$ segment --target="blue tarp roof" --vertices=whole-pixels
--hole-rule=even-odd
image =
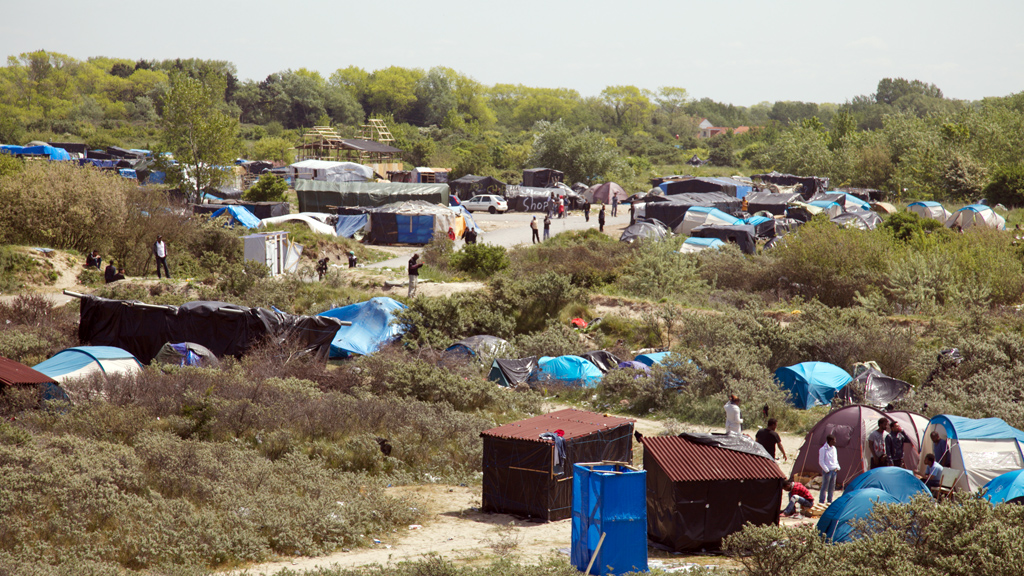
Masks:
[[[941,425],[945,428],[947,437],[960,440],[985,439],[1015,439],[1024,443],[1024,432],[1009,425],[1001,419],[997,418],[973,419],[950,415],[937,415],[930,420],[929,424]]]
[[[987,483],[984,487],[986,491],[985,498],[994,504],[1012,501],[1018,498],[1024,497],[1024,470],[1015,470],[998,476]]]
[[[119,169],[118,172],[120,176],[125,178],[132,179],[137,179],[137,172],[133,169]]]
[[[229,205],[219,209],[212,214],[210,218],[218,218],[226,213],[230,215],[232,222],[240,224],[251,229],[257,228],[261,225],[261,221],[244,206]]]
[[[808,204],[819,208],[826,209],[830,208],[833,206],[837,206],[841,207],[838,203],[834,201],[824,200],[815,200],[808,202]]]
[[[656,364],[662,364],[667,357],[669,356],[670,352],[657,352],[655,353],[649,353],[636,356],[634,360],[649,366],[653,366]]]
[[[942,206],[939,202],[933,201],[919,201],[908,204],[908,207],[913,206],[938,207]]]
[[[83,346],[70,348],[61,351],[47,360],[33,367],[36,370],[52,378],[56,378],[79,370],[94,362],[99,362],[101,369],[103,368],[101,360],[108,359],[133,359],[138,362],[132,354],[120,348],[107,346]]]
[[[330,346],[330,358],[343,358],[352,355],[368,355],[377,351],[380,347],[398,337],[404,332],[402,325],[393,322],[395,318],[394,313],[408,307],[402,303],[388,297],[376,297],[368,301],[354,304],[320,313],[319,315],[352,322],[352,326],[343,326],[339,328]]]
[[[116,168],[118,161],[116,160],[104,160],[92,158],[83,158],[78,160],[79,165],[83,166],[90,164],[98,168],[105,169]]]
[[[67,161],[72,159],[67,151],[61,148],[57,148],[52,146],[27,146],[1,145],[0,151],[14,155],[47,155],[51,161]]]
[[[902,503],[907,503],[918,494],[931,495],[930,489],[910,471],[896,466],[885,466],[870,470],[855,477],[844,489],[844,493],[865,488],[875,488],[885,491]]]
[[[367,214],[360,214],[358,215],[339,215],[335,228],[337,236],[351,238],[358,232],[364,228],[368,220]]]
[[[762,223],[769,222],[773,221],[775,219],[762,216],[752,216],[741,220],[740,223],[755,226]]]
[[[538,362],[538,370],[530,376],[530,381],[550,382],[592,388],[596,386],[603,374],[593,363],[581,357],[568,355],[556,357],[542,357]]]
[[[968,210],[978,213],[991,210],[991,207],[981,204],[974,204],[972,205],[968,205],[956,211],[958,212]]]
[[[688,244],[713,248],[720,248],[725,245],[725,242],[717,238],[707,238],[689,237],[684,240],[684,244]]]
[[[829,506],[822,515],[817,525],[817,529],[826,537],[837,543],[846,542],[854,539],[852,521],[868,518],[876,503],[887,504],[895,504],[899,502],[895,497],[885,491],[874,488],[864,488],[854,491],[846,492]]]
[[[852,377],[842,369],[832,364],[821,362],[805,362],[793,366],[780,368],[775,371],[775,377],[792,395],[791,401],[797,408],[808,409],[818,404],[823,405],[830,405],[832,397],[851,381]]]

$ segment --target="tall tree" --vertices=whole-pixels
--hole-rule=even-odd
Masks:
[[[181,188],[190,202],[198,201],[204,189],[222,183],[227,174],[221,165],[229,164],[238,149],[237,130],[237,121],[221,111],[220,107],[223,103],[223,86],[215,86],[216,77],[208,76],[207,82],[176,71],[170,74],[170,88],[164,96],[161,119],[161,141],[174,155],[179,164],[169,175]]]

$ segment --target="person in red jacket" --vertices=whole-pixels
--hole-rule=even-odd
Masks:
[[[802,484],[788,479],[784,484],[784,488],[790,493],[790,501],[788,505],[781,514],[784,516],[790,516],[794,514],[796,505],[798,504],[809,509],[813,507],[814,503],[814,498],[811,492]]]

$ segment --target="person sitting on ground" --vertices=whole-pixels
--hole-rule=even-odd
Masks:
[[[97,271],[101,270],[101,265],[102,259],[98,251],[94,249],[86,258],[86,267],[96,268]]]
[[[780,449],[784,460],[788,459],[784,448],[781,442],[781,438],[776,430],[778,421],[774,418],[770,418],[767,423],[766,427],[758,431],[755,436],[756,443],[762,445],[772,458],[776,458],[776,446]]]
[[[115,262],[111,261],[105,269],[104,274],[105,283],[110,283],[119,280],[123,280],[125,277],[123,268],[120,269],[116,268]]]
[[[944,468],[941,464],[937,463],[933,454],[927,454],[925,457],[926,470],[924,475],[917,475],[929,488],[935,488],[940,486],[942,472]]]
[[[357,268],[357,257],[353,251],[348,251],[347,256],[349,268]]]
[[[795,509],[797,504],[808,509],[813,508],[814,504],[814,495],[802,484],[788,479],[784,484],[784,488],[788,491],[790,495],[788,504],[781,514],[783,516],[790,516],[795,514]]]

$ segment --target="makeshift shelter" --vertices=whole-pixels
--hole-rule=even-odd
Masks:
[[[799,409],[809,409],[816,405],[830,405],[832,398],[848,384],[852,381],[850,375],[837,366],[823,362],[805,362],[791,366],[779,368],[775,372],[775,377],[791,395],[791,402]]]
[[[829,200],[813,200],[806,203],[807,204],[795,203],[795,204],[809,210],[813,214],[818,213],[807,207],[815,208],[824,213],[831,219],[836,217],[844,213],[844,208],[840,203]]]
[[[623,361],[611,353],[605,350],[596,350],[580,355],[580,357],[588,361],[598,368],[603,374],[617,367]]]
[[[696,193],[719,192],[734,198],[741,199],[753,190],[752,185],[729,178],[723,177],[702,177],[663,182],[658,185],[667,195],[674,195],[684,193]]]
[[[447,184],[376,182],[328,182],[312,180],[297,180],[294,184],[299,206],[299,212],[331,212],[330,207],[361,207],[372,208],[400,202],[417,201],[444,206],[448,205],[449,189]]]
[[[631,361],[623,361],[618,364],[618,369],[627,369],[638,370],[648,374],[650,373],[650,366],[638,361],[635,360]]]
[[[530,376],[537,367],[537,357],[529,357],[520,359],[495,359],[492,363],[492,368],[488,375],[488,380],[496,382],[505,387],[515,387],[518,385],[527,383]]]
[[[801,200],[802,196],[798,193],[775,193],[763,191],[759,192],[754,192],[746,196],[747,204],[747,212],[754,213],[765,211],[775,215],[784,215],[787,207],[792,202]]]
[[[351,238],[363,232],[367,226],[369,219],[368,215],[364,214],[359,214],[355,215],[339,215],[335,228],[335,232],[338,237],[342,237]]]
[[[86,344],[122,347],[143,363],[150,362],[166,342],[193,342],[203,345],[219,357],[229,355],[239,357],[255,345],[266,340],[282,345],[288,342],[320,357],[326,358],[333,338],[340,324],[336,319],[319,316],[297,316],[261,308],[252,308],[216,301],[196,301],[177,306],[144,304],[136,301],[113,300],[86,295],[81,298],[79,340]]]
[[[71,157],[66,150],[48,145],[42,145],[27,146],[7,145],[0,145],[0,153],[5,153],[14,156],[43,157],[51,161],[70,161]]]
[[[532,169],[524,169],[522,186],[528,187],[549,188],[554,188],[559,183],[563,182],[564,177],[564,173],[560,171],[547,168],[536,168]]]
[[[857,211],[855,212],[847,212],[831,218],[830,221],[838,225],[849,228],[853,228],[863,230],[873,230],[882,223],[882,219],[875,212],[867,212]]]
[[[566,355],[557,357],[541,357],[538,362],[538,367],[530,376],[529,381],[545,384],[559,384],[569,386],[579,386],[587,388],[594,388],[604,373],[589,361],[579,356]]]
[[[985,493],[984,497],[994,504],[1004,503],[1019,504],[1024,504],[1024,469],[1007,472],[998,476],[984,485]]]
[[[694,237],[703,238],[716,238],[728,243],[732,243],[737,245],[744,254],[756,254],[756,241],[757,237],[755,228],[753,226],[741,225],[710,225],[706,224],[697,227],[690,230],[690,235]]]
[[[930,437],[932,431],[938,432],[940,439],[946,440],[951,468],[964,472],[957,481],[956,488],[967,491],[975,491],[999,475],[1014,470],[1024,468],[1024,455],[1022,447],[1024,443],[1024,432],[1010,426],[1004,421],[998,418],[973,419],[950,415],[938,415],[931,419],[923,435],[921,446],[921,454],[934,453],[934,444]],[[918,465],[918,471],[923,473],[923,459]]]
[[[674,229],[681,224],[687,212],[694,207],[714,208],[728,214],[740,210],[741,201],[718,192],[708,192],[710,193],[679,194],[654,201],[649,201],[638,206],[635,213],[636,218],[658,219],[671,229]]]
[[[836,202],[842,206],[844,211],[849,212],[867,212],[871,210],[871,206],[869,202],[848,193],[834,190],[814,196],[811,200],[814,201]]]
[[[506,188],[506,183],[500,181],[490,176],[477,176],[468,174],[457,179],[449,181],[450,194],[461,200],[467,200],[477,195],[488,194],[503,196]]]
[[[511,350],[512,346],[508,341],[494,336],[486,335],[476,335],[461,340],[448,347],[444,352],[445,355],[465,355],[473,357],[484,357],[493,358],[506,352]]]
[[[742,529],[745,524],[777,526],[785,477],[775,460],[757,443],[744,435],[684,434],[677,437],[644,437],[642,441],[644,453],[644,467],[647,472],[648,539],[654,544],[672,551],[711,550],[719,548],[723,538]]]
[[[221,200],[202,204],[193,204],[189,206],[195,214],[211,214],[228,205],[244,207],[258,219],[264,219],[287,215],[290,213],[291,207],[290,203],[286,202],[252,202],[237,200]]]
[[[857,521],[865,519],[870,515],[876,504],[896,504],[900,501],[885,491],[875,488],[865,488],[845,493],[828,507],[822,515],[817,524],[817,529],[828,539],[836,543],[848,542],[856,538],[853,524]]]
[[[341,162],[311,159],[294,163],[289,166],[289,175],[295,180],[311,180],[336,183],[345,182],[365,182],[374,179],[374,170],[368,166],[350,162]]]
[[[691,230],[699,226],[706,225],[721,225],[732,226],[740,223],[740,219],[725,213],[715,208],[695,206],[687,210],[680,224],[673,228],[674,233],[689,235]]]
[[[0,356],[0,394],[6,393],[7,388],[34,388],[38,391],[41,404],[51,400],[57,400],[70,402],[70,398],[56,380],[49,376],[16,361]]]
[[[571,517],[573,465],[578,463],[608,461],[632,464],[633,420],[572,409],[566,409],[507,424],[481,432],[483,448],[482,510],[486,512],[507,513],[544,521],[553,521]],[[546,433],[553,433],[559,440],[540,437]]]
[[[1005,230],[1005,219],[999,215],[991,208],[987,206],[978,204],[963,207],[948,218],[945,223],[946,228],[952,228],[956,227],[965,230],[975,227],[990,228],[998,230]]]
[[[571,545],[571,560],[577,570],[598,575],[647,571],[647,521],[645,492],[646,472],[616,463],[588,465],[574,464]],[[606,538],[610,546],[601,545]]]
[[[740,221],[736,224],[752,226],[754,229],[756,238],[761,239],[769,239],[776,236],[776,219],[769,217],[757,215],[738,220]]]
[[[801,187],[800,191],[803,198],[808,199],[820,192],[826,191],[829,186],[829,178],[795,176],[790,174],[781,174],[774,171],[770,173],[752,175],[751,178],[756,181],[773,184],[779,186],[791,186],[798,185]]]
[[[904,381],[889,377],[877,369],[865,366],[857,375],[849,385],[845,386],[839,394],[847,403],[864,404],[882,408],[899,399],[911,389],[911,385]]]
[[[225,215],[229,218],[232,225],[238,224],[251,229],[259,228],[261,225],[261,220],[254,215],[243,206],[229,205],[222,207],[211,214],[211,218],[217,218]]]
[[[703,251],[707,249],[719,249],[725,246],[727,244],[718,238],[698,238],[690,237],[683,242],[680,248],[680,253],[695,253]]]
[[[611,205],[613,202],[613,198],[617,198],[620,203],[624,202],[628,197],[628,195],[621,186],[613,182],[606,182],[589,188],[582,194],[585,200],[594,204],[598,203]]]
[[[383,206],[369,211],[369,227],[368,242],[374,244],[427,244],[438,234],[445,235],[449,227],[464,229],[464,220],[447,207],[420,201],[407,201]]]
[[[219,367],[220,363],[216,356],[206,347],[192,342],[174,343],[167,342],[155,356],[154,361],[166,364],[182,366],[211,367]]]
[[[908,503],[915,497],[919,495],[931,496],[931,492],[926,485],[909,470],[893,466],[884,466],[862,473],[845,486],[844,493],[866,488],[874,488],[882,490],[888,493],[901,503]]]
[[[379,348],[401,336],[405,331],[404,325],[396,320],[395,312],[406,309],[407,305],[387,297],[377,297],[366,301],[322,312],[317,316],[352,322],[350,326],[339,326],[329,347],[329,358],[346,358],[353,355],[368,355],[376,352]]]
[[[932,201],[920,201],[912,203],[907,206],[908,211],[916,214],[922,218],[929,219],[933,219],[944,223],[953,215],[938,202]]]
[[[303,223],[315,233],[331,236],[338,236],[335,227],[330,225],[325,222],[327,214],[319,213],[298,213],[259,220],[262,226],[279,225],[289,223]]]
[[[837,457],[841,468],[836,480],[836,487],[842,487],[864,472],[870,469],[871,454],[867,439],[870,433],[877,429],[877,421],[887,415],[870,406],[852,405],[833,411],[819,421],[807,434],[794,462],[792,473],[794,478],[805,480],[822,474],[818,461],[819,451],[829,434],[836,438]]]
[[[296,272],[303,249],[303,246],[289,240],[287,231],[272,231],[270,232],[259,232],[241,237],[243,244],[243,258],[247,261],[252,261],[264,264],[268,267],[270,276],[274,276],[288,272]]]
[[[65,382],[76,379],[88,377],[94,374],[112,375],[117,374],[131,375],[142,371],[142,365],[131,353],[118,347],[106,346],[81,346],[62,350],[47,360],[32,368],[52,378],[58,382]]]
[[[898,212],[898,210],[893,204],[886,202],[875,202],[870,205],[873,212],[879,213],[890,214],[894,214]]]
[[[546,212],[556,197],[557,190],[550,188],[508,185],[505,190],[504,195],[508,204],[508,211],[529,212]]]
[[[630,243],[646,239],[658,241],[663,240],[672,234],[665,225],[656,219],[650,219],[644,218],[636,221],[625,229],[620,237],[620,241]]]

